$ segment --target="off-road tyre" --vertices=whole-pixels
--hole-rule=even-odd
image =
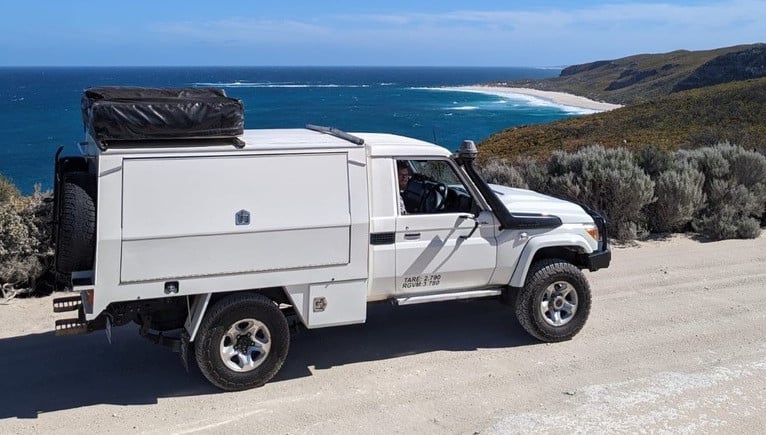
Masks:
[[[532,336],[544,342],[558,342],[572,339],[583,327],[587,320],[591,306],[591,293],[589,285],[582,271],[572,264],[564,260],[558,259],[543,259],[532,264],[529,271],[523,288],[519,289],[515,304],[515,310],[517,318],[522,327]],[[569,319],[564,324],[556,326],[550,323],[555,321],[543,313],[543,301],[549,299],[549,294],[558,282],[558,287],[562,287],[560,283],[566,283],[570,291],[574,291],[576,295],[568,294],[570,298],[576,297],[576,309]]]
[[[61,273],[69,273],[79,270],[88,270],[92,268],[95,251],[96,221],[96,210],[94,198],[95,180],[85,172],[72,172],[64,175],[61,188],[61,198],[57,216],[58,222],[56,240],[56,270]]]
[[[216,303],[209,309],[200,325],[199,333],[194,343],[196,361],[203,375],[215,386],[226,391],[238,391],[262,386],[278,372],[287,357],[290,339],[288,322],[276,303],[262,295],[254,293],[244,293],[227,296]],[[254,320],[266,328],[270,347],[264,360],[257,366],[248,371],[238,372],[229,367],[221,351],[229,335],[230,330],[246,320]]]

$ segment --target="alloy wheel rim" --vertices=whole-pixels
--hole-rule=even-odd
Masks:
[[[262,322],[250,318],[237,321],[230,326],[220,341],[219,350],[221,359],[228,368],[236,372],[248,372],[260,366],[269,355],[271,344],[271,336],[268,327]]]
[[[540,312],[544,320],[548,325],[556,327],[564,326],[572,320],[577,311],[578,303],[578,297],[575,288],[569,283],[565,281],[556,281],[548,286],[545,290],[540,305]]]

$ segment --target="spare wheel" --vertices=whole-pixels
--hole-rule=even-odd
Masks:
[[[95,250],[95,239],[96,211],[94,198],[95,184],[93,178],[84,172],[72,172],[64,175],[61,189],[61,201],[58,216],[58,229],[56,251],[56,270],[61,273],[70,273],[74,271],[92,269]]]

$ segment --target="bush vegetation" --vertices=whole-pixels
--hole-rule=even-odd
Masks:
[[[713,239],[744,238],[754,238],[760,234],[760,226],[766,202],[766,157],[759,153],[728,144],[720,144],[713,147],[707,147],[680,153],[704,175],[704,190],[708,200],[706,205],[694,219],[695,230]]]
[[[491,161],[479,168],[482,177],[489,183],[496,184],[519,188],[528,189],[529,186],[517,168],[505,161]]]
[[[548,163],[548,188],[551,193],[583,203],[603,213],[608,221],[611,235],[621,240],[634,239],[645,230],[644,206],[654,201],[654,183],[646,173],[637,165],[631,152],[623,148],[607,149],[600,146],[591,146],[573,153],[555,152]]]
[[[705,204],[706,196],[703,190],[704,177],[700,171],[687,162],[679,162],[658,174],[655,180],[655,192],[656,202],[646,205],[646,213],[648,217],[649,231],[657,233],[665,233],[682,231],[690,224],[695,216]]]
[[[625,148],[606,149],[600,146],[590,146],[574,152],[558,151],[546,160],[493,161],[486,173],[519,175],[523,181],[513,181],[518,185],[526,184],[534,190],[580,202],[603,213],[608,220],[610,236],[623,241],[631,240],[648,233],[664,233],[693,230],[712,240],[735,238],[754,238],[759,236],[766,203],[766,158],[763,154],[726,143],[690,150],[671,151],[655,147],[647,147],[635,153]],[[502,182],[502,177],[490,176],[490,181]]]
[[[50,224],[52,215],[52,204],[50,200],[50,193],[42,193],[38,187],[31,196],[21,196],[16,188],[9,183],[5,184],[0,179],[0,230],[0,286],[25,289],[30,291],[41,288],[43,276],[48,274],[52,261],[53,253],[51,242]]]
[[[0,176],[0,204],[7,203],[10,199],[15,198],[20,196],[19,190],[15,187],[11,181],[1,175]]]
[[[705,204],[706,197],[703,188],[705,178],[698,168],[676,153],[654,147],[647,147],[640,150],[636,155],[639,166],[650,176],[655,183],[655,202],[647,205],[645,210],[648,221],[649,230],[653,233],[667,233],[681,231],[687,229],[695,216]]]

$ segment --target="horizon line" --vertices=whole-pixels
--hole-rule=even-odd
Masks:
[[[286,65],[274,65],[0,65],[0,69],[5,68],[519,68],[542,69],[563,69],[570,65],[531,66],[509,65]]]

